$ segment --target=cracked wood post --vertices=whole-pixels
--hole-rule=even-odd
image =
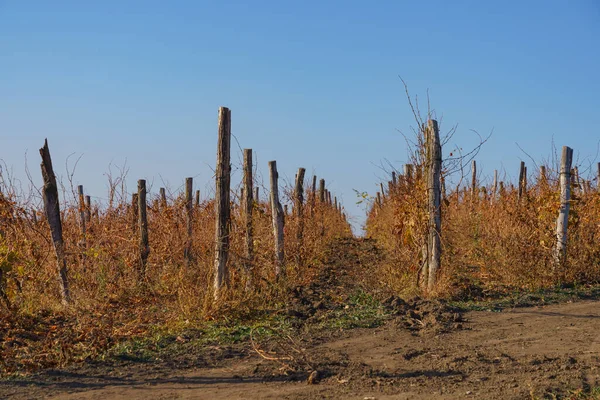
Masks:
[[[246,273],[246,291],[250,290],[252,286],[252,271],[254,260],[254,249],[253,226],[253,211],[254,203],[252,195],[253,191],[253,172],[252,149],[244,149],[243,170],[244,173],[243,178],[244,197],[242,201],[244,213],[245,225],[245,256],[244,265]],[[255,201],[258,202],[258,186],[254,192],[256,199]]]
[[[557,240],[554,257],[555,261],[555,268],[563,266],[566,259],[567,249],[567,234],[569,210],[570,206],[571,188],[571,169],[573,150],[567,146],[563,146],[562,151],[559,180],[560,188],[560,207],[556,225],[556,236]]]
[[[150,252],[149,243],[147,212],[146,191],[146,180],[140,179],[138,182],[138,191],[137,195],[138,205],[137,209],[138,213],[139,248],[139,280],[141,281],[145,278],[146,274],[147,260]]]
[[[303,236],[304,224],[304,209],[303,211],[304,203],[304,186],[305,168],[299,168],[296,177],[295,187],[294,194],[294,206],[296,211],[296,215],[298,219],[298,228],[296,236],[299,242],[298,244],[300,249],[301,249],[302,244],[301,244]]]
[[[191,254],[192,250],[193,219],[193,177],[188,177],[185,181],[185,202],[186,220],[187,236],[186,247],[184,250],[184,258],[186,267],[190,267],[189,266],[192,260]]]
[[[275,256],[276,266],[275,273],[278,278],[281,275],[285,274],[284,267],[284,241],[283,218],[284,213],[279,199],[278,186],[278,177],[276,161],[269,161],[270,184],[271,194],[270,199],[272,215],[274,240],[275,244]]]
[[[165,188],[161,187],[159,190],[160,197],[161,207],[165,208],[167,205],[166,192]]]
[[[324,203],[325,201],[325,181],[324,179],[320,179],[319,186],[319,198],[321,203]]]
[[[518,193],[518,200],[521,200],[524,194],[524,187],[523,183],[525,178],[525,162],[521,160],[520,167]]]
[[[223,284],[228,284],[229,277],[227,265],[229,252],[230,206],[230,176],[231,172],[230,157],[231,127],[231,113],[229,109],[224,107],[219,108],[218,131],[217,161],[216,172],[216,187],[215,210],[216,215],[215,246],[214,283],[214,299],[218,300]]]
[[[436,120],[429,120],[427,128],[426,143],[427,151],[426,176],[428,196],[428,212],[429,216],[426,259],[423,269],[423,283],[427,282],[426,285],[427,291],[432,291],[436,283],[437,274],[440,267],[441,259],[441,185],[441,172],[442,156],[438,125]]]
[[[83,185],[78,185],[79,214],[79,222],[81,234],[81,239],[79,243],[81,251],[80,256],[82,266],[84,271],[86,267],[86,255],[85,253],[87,249],[86,236],[86,218],[85,201]]]
[[[57,185],[47,141],[46,139],[43,147],[39,150],[42,159],[41,168],[44,184],[42,192],[46,218],[50,227],[52,239],[57,259],[58,275],[62,302],[65,306],[70,303],[70,294],[68,280],[68,272],[66,260],[65,247],[62,234],[62,224],[61,220]]]
[[[85,198],[85,219],[88,224],[91,222],[91,197],[88,195],[86,195]]]
[[[597,165],[597,190],[599,194],[600,192],[600,161]]]
[[[491,202],[494,202],[496,198],[498,190],[498,171],[496,170],[494,170],[493,182],[492,187],[492,193],[490,199]]]
[[[472,160],[472,180],[471,184],[472,198],[474,199],[476,198],[478,193],[477,180],[477,173],[476,160]]]
[[[315,175],[313,175],[312,180],[312,190],[310,195],[311,197],[311,212],[310,214],[312,218],[314,215],[314,211],[316,200],[316,190],[317,176]]]

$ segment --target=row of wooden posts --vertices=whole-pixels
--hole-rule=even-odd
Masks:
[[[231,212],[231,167],[230,158],[231,124],[231,112],[227,107],[220,107],[218,117],[218,131],[215,208],[216,224],[215,230],[214,293],[215,299],[218,299],[223,286],[228,283],[228,266]],[[70,295],[65,248],[63,238],[57,185],[47,140],[39,151],[42,159],[41,167],[44,184],[42,191],[45,215],[49,224],[57,259],[62,302],[67,305],[70,301]],[[244,269],[247,275],[247,288],[251,287],[251,272],[254,260],[253,215],[254,202],[258,203],[259,187],[253,187],[253,174],[252,149],[244,149],[243,176],[240,205],[244,215],[245,239]],[[288,209],[282,207],[279,194],[278,175],[276,161],[270,161],[268,165],[270,178],[270,192],[269,201],[271,210],[275,249],[275,273],[277,277],[285,274],[284,230],[284,219]],[[138,271],[140,280],[145,279],[147,262],[150,251],[147,214],[146,183],[144,179],[138,180],[137,192],[132,194],[133,226],[139,240],[139,264]],[[302,244],[304,225],[304,190],[305,168],[299,168],[296,176],[293,197],[294,212],[299,222],[296,234],[300,247]],[[185,266],[189,266],[191,261],[193,218],[193,177],[185,180],[185,201],[187,238],[184,253]],[[81,255],[84,269],[87,227],[91,219],[91,196],[84,196],[83,185],[78,186],[79,217],[82,239],[79,244],[83,249]],[[318,193],[319,201],[334,208],[342,218],[346,219],[341,203],[325,187],[325,180],[320,178]],[[310,212],[313,217],[317,193],[317,177],[313,175]],[[161,204],[166,205],[166,191],[161,187],[159,191]],[[195,204],[200,205],[200,191],[195,191]]]
[[[441,252],[441,234],[442,230],[441,217],[441,199],[445,198],[445,190],[444,179],[441,173],[442,157],[437,120],[429,120],[424,130],[425,140],[425,154],[424,171],[417,170],[417,174],[425,173],[425,179],[427,194],[428,223],[425,241],[422,251],[423,255],[419,276],[420,285],[425,290],[432,290],[435,284],[437,272],[440,268]],[[560,206],[556,224],[556,245],[554,249],[554,268],[565,264],[567,252],[568,218],[571,198],[571,187],[577,188],[582,194],[592,193],[591,183],[580,179],[577,167],[572,168],[573,149],[563,145],[559,175]],[[388,182],[388,195],[390,196],[405,182],[408,186],[412,181],[414,166],[407,163],[404,167],[404,176],[398,176],[392,171],[392,180]],[[519,178],[518,195],[519,200],[526,195],[527,181],[527,169],[524,162],[521,162]],[[473,159],[471,188],[473,198],[480,196],[477,181],[477,174],[476,163]],[[376,193],[376,209],[382,207],[386,199],[384,187],[380,182],[381,192]],[[498,173],[494,170],[494,177],[491,200],[495,200],[498,189]],[[547,181],[546,169],[543,165],[540,169],[541,180]],[[600,163],[598,163],[598,191],[600,194]],[[503,193],[503,182],[500,182],[500,192]]]

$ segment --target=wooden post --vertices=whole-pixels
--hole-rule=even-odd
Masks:
[[[380,187],[382,200],[383,200],[384,202],[386,197],[384,187],[382,183],[380,181]]]
[[[255,187],[254,190],[254,199],[255,203],[257,203],[258,204],[260,199],[259,196],[259,187]]]
[[[42,192],[46,218],[49,224],[53,243],[57,259],[58,274],[62,303],[66,305],[70,302],[70,294],[68,280],[68,273],[66,261],[65,247],[62,234],[62,224],[60,216],[59,200],[56,179],[53,168],[47,140],[46,138],[44,145],[40,150],[40,154],[42,159],[41,168],[44,184]]]
[[[571,181],[570,176],[573,151],[569,146],[563,146],[562,151],[560,171],[559,181],[560,183],[560,207],[556,225],[556,234],[557,240],[555,252],[555,267],[563,266],[566,259],[567,249],[567,236],[568,220],[570,204],[570,195],[571,190],[570,185]]]
[[[88,195],[86,195],[85,198],[85,219],[88,224],[91,222],[91,197]]]
[[[250,290],[252,286],[252,270],[254,262],[254,249],[253,226],[253,200],[252,196],[253,190],[253,172],[252,149],[244,149],[243,170],[243,186],[245,195],[242,200],[245,222],[245,256],[244,265],[246,273],[246,290]],[[258,186],[254,193],[256,198],[258,198]]]
[[[477,177],[476,160],[472,160],[472,184],[471,188],[472,192],[472,198],[475,199],[477,195]]]
[[[185,181],[185,203],[186,219],[187,237],[186,246],[184,250],[184,258],[186,267],[189,267],[191,261],[193,225],[193,202],[192,198],[193,194],[193,177],[188,177]]]
[[[299,168],[296,177],[294,196],[296,215],[298,219],[298,230],[296,236],[299,242],[299,248],[301,248],[301,243],[303,236],[304,223],[303,216],[304,212],[303,208],[304,198],[304,186],[305,168]]]
[[[196,190],[195,195],[195,206],[198,207],[200,206],[200,190]]]
[[[228,283],[228,273],[227,266],[229,246],[230,202],[230,174],[231,170],[230,159],[231,117],[231,113],[229,109],[223,106],[219,109],[218,132],[217,163],[216,172],[216,191],[215,208],[216,218],[215,241],[214,290],[215,301],[219,298],[220,292],[223,285]]]
[[[161,205],[162,207],[166,207],[167,205],[166,192],[165,188],[160,187],[162,188],[159,189]]]
[[[597,165],[597,190],[600,194],[600,161]]]
[[[327,191],[327,201],[328,205],[332,206],[332,195],[330,191]]]
[[[376,195],[376,202],[380,209],[382,206],[381,196],[380,192],[377,192]]]
[[[493,202],[494,201],[497,195],[498,185],[498,171],[496,170],[494,170],[493,184],[492,187],[491,202]]]
[[[278,177],[276,161],[269,161],[270,182],[271,196],[270,200],[271,204],[273,226],[273,230],[275,241],[275,254],[276,266],[275,273],[278,277],[283,274],[285,274],[284,267],[284,242],[283,219],[283,210],[279,200],[278,185]]]
[[[321,203],[324,203],[325,201],[325,181],[324,179],[320,179],[319,186],[319,198]]]
[[[520,201],[524,193],[524,189],[523,185],[525,174],[525,162],[521,160],[520,167],[518,191],[518,198]]]
[[[147,203],[146,198],[147,194],[146,189],[146,181],[141,178],[138,182],[138,191],[137,195],[138,205],[138,220],[139,242],[139,252],[140,256],[139,267],[139,275],[140,281],[145,279],[146,274],[147,260],[150,252],[149,243],[147,212]]]
[[[132,231],[134,235],[137,235],[138,230],[139,208],[138,206],[139,202],[138,197],[138,193],[137,192],[132,194],[131,208],[132,212]]]
[[[427,280],[426,287],[429,292],[434,288],[441,261],[441,196],[441,170],[442,156],[438,125],[436,120],[429,120],[428,122],[426,139],[427,153],[426,173],[428,197],[428,208],[429,218],[427,244],[427,252],[423,269],[423,281]]]
[[[338,207],[338,203],[337,198],[338,197],[334,196],[334,207],[337,211]]]
[[[85,201],[83,185],[78,185],[79,209],[79,222],[81,234],[81,239],[80,244],[81,252],[80,256],[83,269],[85,272],[86,262],[86,257],[85,253],[87,249],[86,236],[86,220]]]
[[[310,214],[312,218],[314,216],[314,212],[316,200],[316,190],[317,176],[313,174],[312,181],[312,190],[310,196],[311,201],[310,210]]]
[[[397,183],[396,171],[392,171],[392,180],[391,182],[393,187],[396,187]]]
[[[405,164],[404,167],[404,175],[407,182],[411,182],[413,178],[413,165],[411,164]]]

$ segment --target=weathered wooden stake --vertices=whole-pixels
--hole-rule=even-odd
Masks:
[[[597,165],[597,190],[600,194],[600,161]]]
[[[83,185],[79,185],[78,188],[79,212],[79,222],[81,234],[81,238],[80,243],[81,252],[80,257],[83,269],[85,270],[86,264],[86,255],[85,253],[87,249],[86,236],[87,235],[86,228],[86,220],[85,201]]]
[[[270,183],[271,196],[270,198],[273,226],[273,230],[275,241],[275,257],[276,265],[275,274],[278,276],[285,274],[284,265],[284,240],[283,211],[282,206],[279,200],[278,185],[278,177],[276,161],[269,161]]]
[[[304,223],[303,209],[304,197],[304,186],[305,168],[299,168],[296,177],[295,187],[294,194],[295,209],[296,215],[298,219],[298,230],[296,236],[299,242],[299,246],[301,249],[301,242],[303,237]]]
[[[319,198],[321,203],[324,203],[325,201],[325,181],[324,179],[320,179],[319,184]]]
[[[46,218],[49,224],[53,243],[57,259],[58,274],[62,303],[66,305],[70,303],[70,294],[68,280],[68,273],[66,261],[65,247],[62,234],[62,224],[60,216],[59,200],[56,179],[53,168],[47,140],[46,138],[44,145],[40,150],[40,154],[42,159],[41,168],[44,184],[42,192]]]
[[[245,195],[242,200],[245,222],[245,256],[244,265],[246,273],[246,290],[250,290],[252,286],[252,272],[254,261],[254,249],[253,226],[253,200],[252,196],[253,190],[253,172],[252,149],[244,149],[243,170],[243,186]],[[258,186],[254,192],[256,199],[258,196]]]
[[[91,222],[91,197],[88,195],[86,195],[85,198],[85,219],[88,224]]]
[[[198,207],[200,206],[200,190],[196,190],[195,195],[195,206]]]
[[[167,205],[166,192],[165,188],[160,187],[162,188],[159,189],[160,198],[162,207],[166,207]]]
[[[429,218],[427,244],[427,255],[423,269],[423,281],[427,280],[426,287],[429,292],[434,288],[441,261],[441,196],[441,170],[442,156],[438,125],[436,120],[429,120],[426,132],[427,159],[426,170],[426,174],[428,197],[428,208]]]
[[[228,273],[227,266],[229,247],[230,203],[230,174],[231,170],[230,159],[231,117],[231,113],[229,109],[223,106],[219,109],[218,132],[217,163],[216,172],[216,191],[215,208],[216,218],[215,241],[214,290],[215,301],[219,298],[220,292],[224,283],[228,285]]]
[[[146,276],[147,260],[150,252],[148,228],[147,211],[147,203],[146,198],[147,194],[146,189],[146,181],[141,178],[138,182],[138,191],[137,195],[138,203],[138,220],[139,242],[139,252],[140,256],[139,267],[139,277],[141,282]]]
[[[493,181],[491,198],[491,202],[495,201],[496,195],[497,197],[498,185],[498,171],[496,170],[494,170],[494,174]]]
[[[478,190],[477,181],[477,175],[476,160],[472,160],[472,184],[471,188],[472,192],[472,198],[475,199],[477,195]]]
[[[184,258],[186,267],[189,267],[192,259],[191,252],[192,254],[192,245],[193,223],[193,202],[192,198],[193,194],[193,177],[188,177],[185,181],[185,203],[186,219],[187,237],[186,246],[184,250]]]
[[[568,220],[570,204],[571,187],[571,176],[570,178],[573,150],[567,146],[563,146],[562,151],[560,171],[559,181],[560,185],[560,207],[556,225],[556,234],[557,240],[555,252],[555,268],[563,266],[566,259],[567,249],[567,238]]]
[[[518,197],[519,201],[523,197],[524,191],[523,183],[525,178],[525,162],[521,161],[520,165],[520,169],[518,187]]]

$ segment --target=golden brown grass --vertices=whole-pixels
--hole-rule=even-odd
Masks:
[[[545,179],[538,179],[527,187],[525,195],[519,201],[517,190],[510,186],[492,199],[492,186],[478,190],[476,194],[463,188],[448,193],[442,208],[442,268],[436,295],[443,296],[479,296],[517,289],[536,289],[561,284],[597,283],[600,279],[600,193],[596,190],[583,194],[579,187],[573,187],[569,220],[568,253],[566,264],[555,269],[553,261],[553,250],[556,244],[555,226],[559,208],[559,190],[556,174]],[[400,184],[386,199],[381,207],[374,203],[369,211],[367,223],[367,235],[376,238],[389,251],[391,261],[381,267],[381,282],[396,292],[406,295],[417,294],[417,274],[421,261],[421,251],[427,220],[424,207],[425,193],[423,182],[417,181],[408,185]]]
[[[75,197],[62,209],[64,238],[68,254],[69,278],[73,302],[66,308],[60,304],[56,263],[48,225],[39,211],[35,223],[26,196],[17,196],[9,190],[0,198],[0,266],[4,272],[0,284],[10,304],[0,303],[0,374],[52,366],[96,356],[119,341],[154,331],[205,320],[224,318],[274,307],[285,299],[286,288],[310,282],[319,265],[318,261],[327,244],[335,237],[351,236],[350,226],[334,208],[317,200],[312,207],[313,193],[307,193],[303,245],[296,238],[298,219],[295,214],[287,215],[285,224],[286,276],[282,279],[275,279],[274,247],[270,207],[262,202],[254,205],[254,232],[255,256],[252,291],[245,291],[246,275],[242,265],[244,258],[244,226],[239,205],[234,202],[232,211],[230,259],[229,263],[230,283],[218,304],[213,303],[212,287],[215,218],[213,200],[206,201],[194,207],[192,262],[185,268],[184,251],[186,243],[185,207],[182,196],[172,199],[165,206],[157,199],[150,199],[148,209],[150,248],[146,278],[142,283],[138,278],[138,235],[132,208],[124,195],[114,197],[107,208],[93,208],[83,249]]]

